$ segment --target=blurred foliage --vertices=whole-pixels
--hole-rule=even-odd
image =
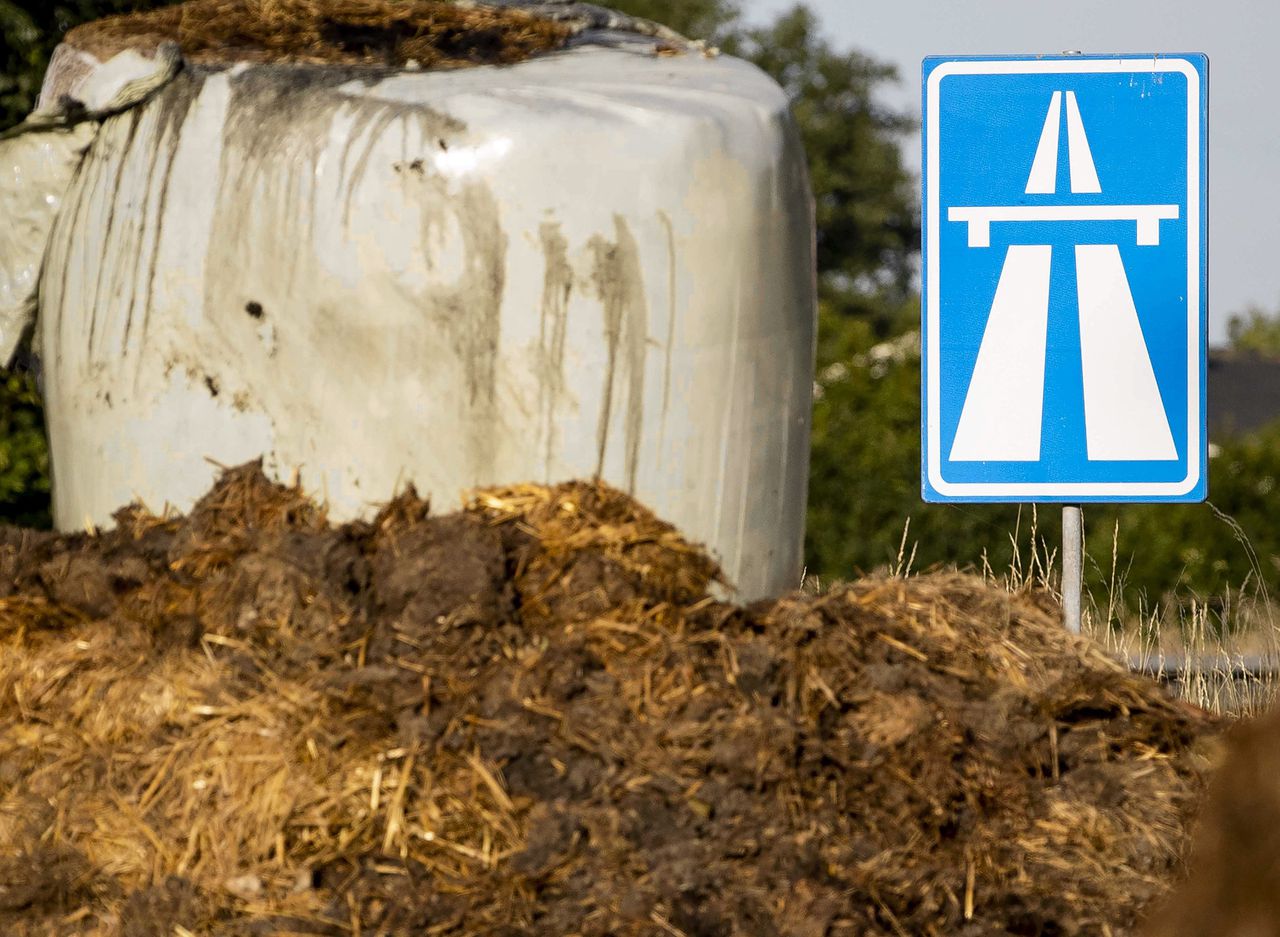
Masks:
[[[860,571],[896,565],[909,518],[904,560],[914,555],[913,569],[955,564],[988,567],[999,577],[1016,568],[1026,575],[1037,556],[1041,565],[1060,548],[1060,508],[1056,505],[925,505],[920,499],[920,378],[919,333],[913,330],[887,341],[876,340],[865,322],[825,320],[820,348],[811,479],[808,557],[811,572],[827,578],[847,578]],[[1280,529],[1275,522],[1275,499],[1280,496],[1280,422],[1261,432],[1218,442],[1209,464],[1209,504],[1085,506],[1087,588],[1096,597],[1114,596],[1131,610],[1200,601],[1215,605],[1231,597],[1268,595],[1280,586]]]
[[[1228,336],[1231,347],[1235,350],[1270,356],[1280,356],[1280,316],[1268,313],[1257,307],[1252,307],[1242,314],[1232,316],[1228,323]]]
[[[1030,510],[1023,526],[1017,505],[926,505],[920,499],[920,365],[919,332],[913,329],[885,341],[878,338],[866,320],[825,317],[821,323],[814,421],[807,556],[811,575],[827,578],[844,578],[896,563],[905,538],[904,564],[914,553],[913,568],[920,569],[937,564],[982,565],[984,558],[999,573],[1008,569],[1013,561],[1013,532],[1031,527]],[[1030,542],[1021,536],[1020,548],[1030,555]],[[1054,543],[1058,529],[1044,531]]]
[[[912,288],[919,240],[916,180],[902,167],[901,148],[916,119],[883,106],[878,93],[897,78],[892,69],[860,53],[831,47],[811,12],[799,6],[764,26],[748,24],[731,0],[611,0],[617,9],[656,20],[753,61],[778,80],[789,96],[809,155],[819,226],[817,243],[821,305],[807,552],[810,573],[829,580],[897,563],[902,544],[915,569],[947,563],[1035,577],[1060,543],[1060,510],[1054,505],[924,505],[920,499],[919,304]],[[1280,474],[1280,425],[1245,439],[1219,441],[1219,454],[1210,462],[1211,505],[1090,506],[1085,510],[1088,584],[1097,595],[1120,590],[1132,605],[1221,596],[1250,587],[1280,585],[1280,532],[1269,516]],[[125,0],[0,0],[0,37],[5,61],[0,83],[0,124],[14,124],[30,110],[49,53],[66,28],[99,15],[163,5]],[[0,374],[0,518],[40,525],[48,522],[48,466],[35,391],[27,377]],[[1280,354],[1280,321],[1251,309],[1229,327],[1234,348]]]
[[[1209,462],[1209,502],[1205,504],[1144,505],[1085,509],[1090,516],[1088,552],[1096,565],[1095,578],[1102,582],[1109,567],[1113,535],[1117,535],[1117,579],[1132,603],[1135,597],[1152,606],[1171,599],[1181,605],[1193,599],[1217,603],[1229,596],[1271,594],[1280,584],[1280,529],[1276,523],[1275,501],[1280,483],[1280,421],[1262,431],[1219,442]]]
[[[28,375],[0,373],[0,520],[27,526],[50,527],[50,470],[48,452],[44,435],[41,403],[33,380]]]
[[[722,42],[736,30],[740,16],[738,3],[727,0],[617,0],[602,4],[614,9],[663,24],[688,37],[706,40],[714,44]]]

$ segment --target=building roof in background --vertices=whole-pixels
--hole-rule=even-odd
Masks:
[[[1215,442],[1257,430],[1280,419],[1280,356],[1265,356],[1250,352],[1210,351],[1208,367],[1208,423],[1210,440]]]

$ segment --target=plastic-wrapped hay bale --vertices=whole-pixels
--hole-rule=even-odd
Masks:
[[[690,538],[707,543],[746,598],[793,587],[800,576],[813,362],[814,304],[811,202],[800,144],[780,88],[750,64],[708,54],[659,28],[578,3],[454,4],[430,0],[200,0],[180,6],[73,31],[46,76],[45,106],[67,118],[76,109],[102,121],[60,209],[43,258],[38,329],[53,458],[56,520],[64,529],[103,523],[128,500],[187,508],[223,465],[261,456],[273,478],[298,477],[340,519],[363,515],[409,482],[444,506],[469,486],[602,475],[677,523]],[[133,107],[81,107],[127,50]],[[175,74],[168,75],[170,40],[184,53]]]

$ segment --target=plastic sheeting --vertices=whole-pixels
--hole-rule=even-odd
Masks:
[[[148,56],[129,50],[102,64],[66,46],[60,46],[49,75],[57,77],[45,84],[37,110],[21,125],[0,135],[0,215],[6,222],[0,229],[0,365],[9,361],[35,314],[38,282],[48,238],[64,196],[102,119],[137,105],[171,80],[182,64],[176,47],[169,43]]]
[[[745,599],[799,584],[808,457],[815,320],[812,211],[803,156],[781,89],[754,67],[733,59],[587,46],[506,68],[390,73],[282,65],[186,68],[144,104],[104,121],[67,193],[44,258],[39,326],[54,470],[55,519],[61,528],[105,523],[127,501],[186,509],[223,466],[261,457],[273,478],[300,481],[341,519],[365,515],[410,482],[445,508],[468,486],[599,475],[636,496],[716,552]]]

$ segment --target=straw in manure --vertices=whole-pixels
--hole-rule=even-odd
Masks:
[[[573,32],[569,26],[514,8],[460,5],[444,0],[189,0],[183,3],[146,12],[111,17],[78,26],[68,33],[65,41],[102,59],[126,48],[152,47],[168,40],[177,42],[187,60],[204,63],[236,61],[285,62],[403,67],[412,62],[425,69],[453,68],[482,64],[512,64],[564,46]]]
[[[716,563],[634,500],[598,481],[475,491],[458,514],[437,515],[409,491],[368,522],[334,526],[297,489],[270,484],[255,464],[229,471],[186,518],[123,512],[115,529],[88,537],[0,533],[0,933],[19,935],[325,934],[838,935],[1125,934],[1177,873],[1219,722],[1123,669],[1088,641],[1064,634],[1048,601],[955,574],[871,580],[743,608],[709,598]]]

